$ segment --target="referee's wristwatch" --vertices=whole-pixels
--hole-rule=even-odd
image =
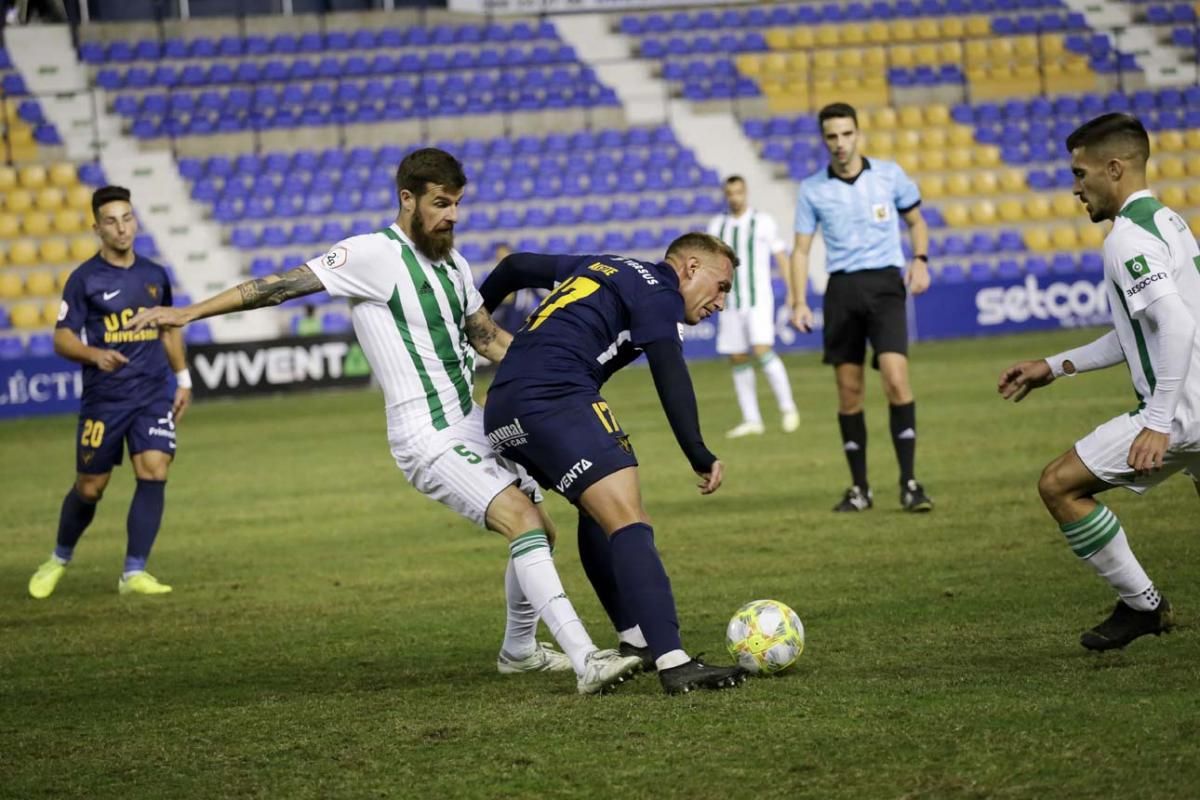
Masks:
[[[922,254],[918,254],[913,256],[913,260],[919,260],[928,265],[929,260],[927,255]]]

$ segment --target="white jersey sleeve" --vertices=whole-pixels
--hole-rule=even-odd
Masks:
[[[1129,223],[1121,226],[1121,230],[1105,239],[1105,261],[1107,276],[1115,284],[1131,316],[1137,316],[1156,300],[1170,294],[1179,294],[1173,275],[1172,256],[1168,247],[1162,239],[1134,224]]]
[[[307,265],[318,278],[331,296],[363,300],[387,301],[395,285],[395,280],[387,275],[387,269],[380,269],[381,257],[377,250],[382,238],[374,235],[363,235],[349,238],[338,243],[327,253],[309,261]]]
[[[464,312],[465,316],[469,316],[477,312],[483,305],[483,299],[474,282],[473,276],[468,261],[457,251],[453,251],[450,259],[458,272],[464,286],[465,307]]]
[[[763,241],[767,243],[769,252],[773,254],[781,253],[786,251],[786,244],[779,235],[778,227],[773,218],[767,214],[760,214],[758,220],[758,228]]]
[[[711,219],[707,227],[707,231],[709,235],[720,238],[722,225],[723,215],[717,215]]]

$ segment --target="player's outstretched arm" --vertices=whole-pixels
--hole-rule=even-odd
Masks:
[[[472,347],[481,355],[491,361],[498,362],[503,360],[513,336],[507,331],[497,325],[486,308],[481,308],[474,313],[468,316],[465,321],[465,328],[468,340]]]
[[[658,395],[678,444],[694,470],[703,479],[700,485],[702,495],[711,493],[720,487],[723,472],[719,461],[706,447],[701,435],[695,394],[678,339],[660,339],[649,343],[644,348]]]
[[[511,293],[528,288],[536,288],[549,289],[553,287],[564,261],[574,260],[568,257],[527,253],[513,253],[506,257],[495,267],[482,284],[479,290],[487,310],[492,313]]]
[[[94,366],[105,372],[113,372],[128,363],[128,358],[116,350],[96,348],[86,345],[75,332],[67,328],[56,328],[54,335],[54,351],[60,356],[82,364]]]
[[[157,307],[145,310],[134,316],[126,327],[133,330],[140,330],[153,325],[161,327],[180,327],[196,320],[244,310],[277,305],[287,300],[319,292],[324,288],[322,283],[306,264],[286,272],[244,282],[213,297],[186,307]]]

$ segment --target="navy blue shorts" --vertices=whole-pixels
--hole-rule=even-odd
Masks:
[[[522,392],[516,385],[490,391],[485,407],[485,429],[493,448],[498,454],[523,466],[542,487],[555,490],[574,504],[586,489],[603,478],[618,471],[639,464],[627,434],[623,431],[600,395],[575,395],[556,399],[552,407],[522,403]]]
[[[146,451],[160,451],[175,455],[176,439],[171,400],[164,398],[144,405],[112,404],[94,403],[81,409],[76,437],[77,453],[77,472],[87,474],[106,474],[122,462],[126,443],[130,456]]]

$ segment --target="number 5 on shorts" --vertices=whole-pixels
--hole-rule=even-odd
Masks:
[[[466,459],[468,463],[472,465],[480,463],[482,460],[481,456],[470,450],[463,444],[458,444],[453,448],[454,452]]]
[[[96,448],[99,447],[102,441],[105,429],[104,422],[87,419],[84,421],[83,432],[80,441],[81,446]]]

